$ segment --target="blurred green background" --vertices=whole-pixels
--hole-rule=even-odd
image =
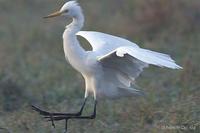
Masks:
[[[144,71],[141,76],[137,79],[137,84],[149,95],[145,98],[123,98],[115,101],[105,100],[99,102],[97,116],[96,120],[89,121],[87,120],[71,120],[69,123],[69,133],[179,133],[183,132],[188,133],[200,133],[200,115],[200,11],[200,0],[87,0],[80,0],[86,19],[84,30],[94,30],[112,34],[126,38],[137,43],[141,47],[170,54],[184,69],[182,70],[173,70],[160,68],[152,66]],[[57,128],[53,129],[50,123],[45,122],[39,115],[31,110],[30,104],[34,104],[51,111],[67,112],[73,112],[79,110],[84,96],[84,81],[80,74],[75,71],[65,60],[62,45],[62,33],[67,22],[63,17],[49,20],[42,19],[42,17],[61,7],[64,1],[46,0],[0,0],[0,133],[37,133],[62,132],[65,123],[61,122],[56,123]],[[162,129],[164,125],[174,126],[179,125],[187,127],[196,124],[196,130],[182,129]],[[92,106],[92,97],[86,107],[84,114],[91,114],[93,106]]]

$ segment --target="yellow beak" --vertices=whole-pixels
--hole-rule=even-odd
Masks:
[[[50,15],[43,17],[44,18],[50,18],[58,16],[61,16],[62,12],[58,11],[55,12],[50,14]]]

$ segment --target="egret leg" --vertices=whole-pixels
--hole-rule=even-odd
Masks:
[[[78,116],[72,115],[71,116],[67,115],[66,116],[62,115],[58,116],[53,116],[54,121],[57,121],[69,119],[92,119],[96,118],[96,111],[97,101],[95,101],[93,114],[88,116],[80,116],[82,115]],[[51,116],[47,116],[43,118],[47,118],[49,122],[51,120]]]
[[[63,117],[66,116],[64,117],[71,116],[81,116],[83,110],[87,100],[87,98],[85,98],[83,103],[79,112],[75,113],[54,113],[43,110],[38,107],[37,107],[33,105],[31,105],[32,109],[39,113],[41,115],[45,118],[49,118],[52,123],[52,125],[55,129],[54,118],[54,117],[63,116]]]
[[[93,114],[88,116],[63,116],[65,115],[57,116],[53,116],[54,121],[66,120],[65,121],[65,133],[67,132],[68,122],[69,119],[95,119],[96,117],[96,110],[97,102],[95,99],[94,109]],[[51,121],[51,117],[50,116],[46,116],[48,117],[44,117],[48,119],[48,121]]]

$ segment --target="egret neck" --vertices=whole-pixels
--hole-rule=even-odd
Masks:
[[[80,45],[78,40],[77,39],[76,33],[81,30],[82,26],[83,28],[84,21],[84,17],[81,11],[78,14],[73,17],[73,21],[68,25],[67,25],[65,30],[63,34],[63,44],[65,56],[66,58],[73,67],[78,71],[82,73],[84,70],[84,66],[83,68],[84,61],[86,57],[86,52]]]

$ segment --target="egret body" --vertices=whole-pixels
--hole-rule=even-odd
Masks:
[[[67,25],[63,34],[63,45],[65,56],[67,60],[71,65],[74,68],[81,73],[85,80],[85,99],[81,108],[78,113],[53,113],[46,111],[42,110],[35,106],[31,106],[37,111],[46,118],[52,121],[52,125],[55,126],[53,121],[66,120],[66,132],[67,130],[67,121],[70,119],[94,119],[96,115],[96,108],[97,100],[103,97],[112,98],[116,98],[124,96],[141,95],[143,94],[143,92],[134,88],[134,82],[135,80],[143,70],[143,69],[151,64],[157,66],[170,68],[175,69],[180,69],[181,67],[175,63],[175,62],[169,55],[152,51],[145,49],[140,48],[139,46],[134,43],[122,38],[103,33],[91,31],[80,31],[84,24],[84,17],[82,11],[80,7],[76,1],[70,1],[65,3],[62,8],[58,11],[49,15],[44,18],[49,18],[59,16],[61,15],[67,18],[72,18],[72,22],[68,25]],[[88,116],[82,116],[82,112],[87,98],[89,94],[93,95],[95,102],[94,111],[92,115]],[[77,38],[78,35],[86,39],[92,46],[92,51],[87,51],[82,48]]]

